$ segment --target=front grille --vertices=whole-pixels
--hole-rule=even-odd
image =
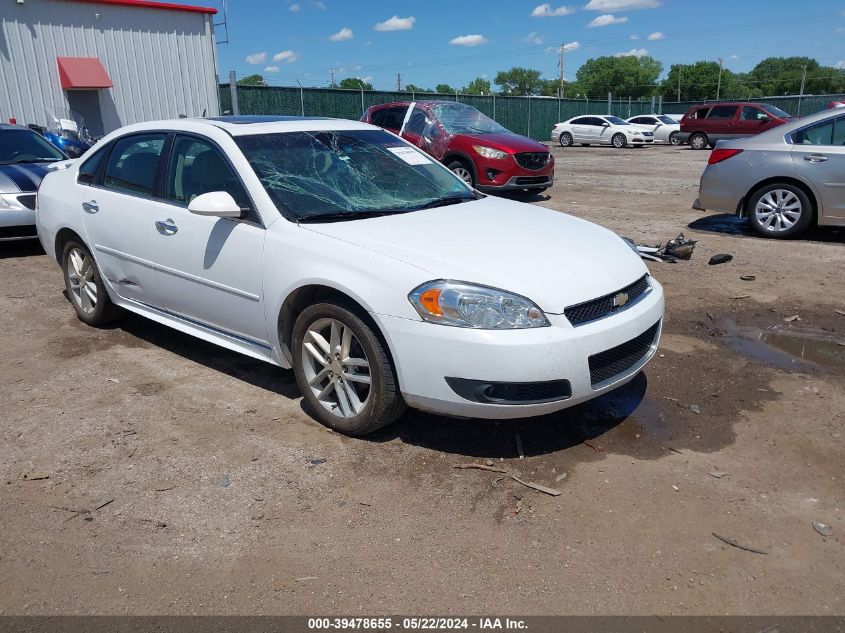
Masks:
[[[516,161],[522,168],[530,170],[539,170],[546,166],[549,160],[550,154],[547,152],[527,152],[525,153],[519,153],[515,154]]]
[[[36,206],[36,194],[27,194],[25,195],[19,195],[17,198],[20,203],[27,208],[31,210],[34,210]]]
[[[533,404],[558,401],[567,399],[571,397],[571,386],[568,380],[558,380],[529,383],[491,382],[449,377],[445,377],[447,384],[461,397],[471,401],[492,404]]]
[[[537,176],[533,177],[515,177],[514,183],[521,186],[546,184],[549,182],[549,178],[545,176]]]
[[[656,338],[660,324],[659,320],[658,322],[636,338],[613,348],[589,357],[589,363],[591,382],[593,388],[625,372],[640,362],[645,355],[649,352]]]
[[[0,240],[5,239],[32,237],[36,237],[37,235],[36,227],[33,225],[29,225],[25,226],[18,226],[0,227]]]
[[[648,275],[644,275],[640,279],[616,292],[583,303],[568,307],[564,310],[564,314],[573,326],[578,326],[601,318],[615,312],[626,308],[635,303],[649,288]],[[620,302],[614,300],[623,293],[627,296],[627,300],[621,305],[616,305]]]

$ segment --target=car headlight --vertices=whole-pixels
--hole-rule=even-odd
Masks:
[[[16,196],[0,194],[0,209],[24,209],[23,205],[17,200]]]
[[[503,151],[497,150],[496,149],[484,146],[475,146],[474,144],[473,148],[475,152],[482,156],[486,158],[493,159],[505,159],[509,157],[509,154]]]
[[[459,327],[482,329],[520,329],[550,326],[549,322],[538,306],[526,298],[509,292],[490,287],[452,281],[438,280],[423,284],[409,294],[409,299],[424,321]]]

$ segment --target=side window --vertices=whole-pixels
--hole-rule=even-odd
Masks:
[[[753,106],[743,106],[741,116],[741,120],[746,121],[756,121],[765,115],[767,118],[768,114],[759,109]]]
[[[656,119],[652,117],[645,117],[643,121],[645,123],[651,125],[655,125],[659,123],[660,122]]]
[[[391,107],[384,110],[385,113],[384,118],[380,126],[397,132],[401,127],[405,115],[407,111],[407,107]]]
[[[165,138],[165,134],[142,134],[125,137],[116,141],[110,154],[105,170],[104,185],[110,189],[152,196],[159,159]]]
[[[378,126],[382,127],[382,123],[386,113],[386,109],[378,109],[370,114],[370,123]]]
[[[597,117],[591,117],[591,125],[601,127],[603,127],[606,122],[605,120]]]
[[[227,191],[242,208],[250,207],[249,199],[242,185],[218,149],[208,142],[194,137],[177,136],[171,154],[166,183],[166,199],[173,202],[186,206],[198,195],[215,191]]]
[[[819,124],[802,129],[797,131],[793,138],[793,143],[800,145],[829,145],[833,144],[833,136],[834,120],[829,120]],[[839,124],[840,128],[845,127],[845,125]]]
[[[707,107],[703,107],[693,111],[688,118],[695,119],[702,119],[706,118],[711,108]]]
[[[571,121],[570,125],[585,125],[589,123],[588,118],[584,117],[580,117]]]
[[[107,147],[99,150],[87,159],[81,166],[78,173],[77,182],[80,184],[84,184],[88,185],[92,183],[99,167],[102,162],[104,157],[108,152],[109,148]]]
[[[419,136],[422,135],[427,125],[426,120],[427,118],[425,113],[420,107],[415,107],[405,127],[405,131]]]
[[[832,141],[832,145],[845,146],[845,117],[840,117],[836,119],[835,124]]]
[[[715,106],[711,109],[707,119],[728,119],[733,118],[737,111],[738,107],[736,106]]]

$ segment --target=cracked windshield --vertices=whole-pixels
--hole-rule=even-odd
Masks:
[[[457,178],[425,155],[386,132],[371,130],[298,132],[240,136],[236,141],[280,212],[289,219],[304,220],[339,219],[407,212],[475,199],[477,195]]]
[[[508,130],[476,109],[462,104],[439,104],[432,107],[432,111],[439,120],[444,129],[451,134],[470,132],[481,133],[510,133]]]

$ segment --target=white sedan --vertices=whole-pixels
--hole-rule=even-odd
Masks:
[[[636,128],[645,131],[653,132],[654,138],[654,143],[677,145],[681,144],[677,134],[680,132],[680,123],[667,115],[642,115],[631,117],[627,121]]]
[[[564,122],[558,123],[553,126],[551,138],[563,147],[568,147],[577,143],[584,146],[596,144],[605,145],[611,145],[617,148],[621,148],[627,145],[640,146],[654,143],[653,133],[638,129],[619,117],[608,115],[590,115],[576,117]]]
[[[398,418],[406,405],[438,413],[480,418],[513,418],[545,414],[588,400],[630,381],[654,354],[660,335],[664,308],[663,291],[630,246],[608,229],[549,209],[480,194],[417,148],[375,126],[353,121],[291,117],[226,117],[218,119],[163,121],[131,125],[108,135],[88,157],[45,177],[38,194],[37,230],[46,252],[60,264],[71,305],[84,323],[99,327],[125,309],[204,340],[293,371],[310,413],[322,423],[347,434],[364,435]]]

